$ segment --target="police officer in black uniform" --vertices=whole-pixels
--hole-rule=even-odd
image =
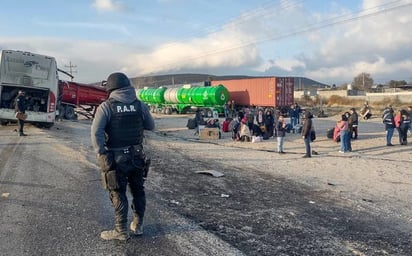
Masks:
[[[16,113],[25,114],[26,108],[26,104],[25,93],[23,90],[19,90],[18,94],[15,100],[15,111]],[[18,136],[28,136],[23,132],[25,120],[20,117],[18,117],[18,123],[19,127]]]
[[[109,191],[110,199],[115,210],[115,229],[101,232],[101,238],[105,240],[126,240],[129,238],[128,221],[128,201],[126,193],[128,184],[133,198],[131,207],[134,215],[130,227],[130,234],[139,235],[143,235],[143,221],[146,205],[146,201],[144,187],[144,178],[147,173],[148,167],[148,160],[145,155],[142,144],[144,134],[144,130],[154,130],[154,121],[146,105],[137,99],[135,90],[132,86],[127,76],[122,73],[117,72],[111,74],[107,80],[106,89],[110,93],[109,98],[98,107],[91,128],[91,138],[92,144],[97,154],[97,159],[102,172],[102,182],[104,187]]]

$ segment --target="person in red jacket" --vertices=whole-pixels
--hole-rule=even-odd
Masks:
[[[401,126],[402,120],[402,115],[401,110],[398,110],[395,116],[394,115],[394,120],[395,128],[396,128],[398,132],[399,140],[399,141],[402,146],[402,134],[400,126]]]

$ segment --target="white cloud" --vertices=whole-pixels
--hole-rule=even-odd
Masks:
[[[283,1],[283,8],[272,2],[267,8],[255,9],[248,13],[244,13],[224,26],[213,29],[214,33],[173,42],[168,38],[162,39],[160,34],[156,34],[157,42],[163,42],[157,45],[134,46],[138,43],[144,43],[149,40],[126,40],[120,37],[119,41],[128,43],[121,44],[112,40],[101,41],[42,38],[22,38],[10,39],[0,38],[1,48],[21,49],[55,56],[62,67],[70,61],[78,67],[78,80],[92,82],[103,79],[111,72],[120,70],[132,77],[154,73],[183,72],[194,70],[206,73],[210,70],[217,71],[221,74],[234,74],[229,72],[247,75],[281,75],[304,76],[324,82],[337,84],[352,81],[353,77],[362,72],[370,73],[376,82],[378,77],[384,81],[404,79],[408,81],[412,78],[412,39],[409,32],[412,22],[411,5],[394,10],[335,24],[331,26],[312,28],[334,20],[333,18],[353,12],[333,4],[334,17],[331,12],[319,13],[311,13],[300,5]],[[74,22],[58,24],[68,27],[87,27],[97,30],[108,29],[130,37],[133,33],[121,25],[117,26],[106,24],[100,26],[95,24]],[[118,10],[122,6],[121,2],[106,1],[94,1],[99,10]],[[373,1],[364,0],[364,10],[390,2],[387,0]],[[396,1],[397,5],[409,3],[408,1]]]
[[[41,26],[49,28],[68,29],[82,29],[86,31],[101,31],[115,33],[120,35],[131,36],[133,35],[126,26],[122,25],[123,24],[106,23],[102,23],[80,22],[52,22],[54,23],[40,21],[36,21],[36,25],[37,24]]]
[[[3,49],[12,49],[32,52],[55,57],[59,68],[63,70],[68,70],[67,66],[70,62],[76,66],[75,80],[80,82],[89,83],[99,81],[106,79],[109,74],[115,71],[125,71],[123,59],[135,50],[127,45],[118,43],[97,41],[81,40],[71,40],[62,38],[60,39],[44,37],[29,37],[27,38],[22,38],[6,39],[0,38],[0,44]],[[68,77],[62,76],[62,79],[69,79]]]
[[[382,8],[394,7],[396,5],[383,5],[389,1],[379,1],[365,0],[362,11],[357,19],[334,26],[332,30],[328,30],[322,31],[322,36],[315,39],[313,42],[319,45],[318,49],[312,53],[311,57],[305,60],[307,69],[306,75],[316,79],[327,81],[351,81],[353,77],[362,72],[366,72],[371,74],[372,78],[377,77],[383,82],[391,80],[409,80],[411,69],[410,62],[412,58],[411,48],[412,44],[412,38],[409,33],[412,22],[411,7],[407,5],[401,8],[397,8],[390,10],[382,11]],[[396,1],[398,6],[401,4],[407,4],[409,1]],[[371,13],[372,10],[375,15],[361,17],[366,13]]]
[[[295,59],[289,58],[291,59],[284,59],[270,60],[266,61],[260,65],[253,69],[255,70],[262,73],[267,72],[271,72],[271,70],[276,70],[279,72],[284,72],[288,73],[292,72],[296,69],[303,68],[305,68],[305,64],[303,61]]]
[[[103,11],[115,11],[124,10],[125,8],[125,7],[123,3],[119,1],[107,0],[94,0],[92,6],[98,10]]]
[[[169,72],[187,69],[206,69],[220,67],[240,67],[251,63],[255,63],[259,57],[258,52],[255,45],[249,43],[255,40],[253,36],[238,26],[232,24],[228,24],[219,32],[200,38],[196,38],[182,42],[168,43],[159,46],[153,49],[150,53],[136,54],[128,58],[127,69],[132,73],[143,75],[159,72]]]

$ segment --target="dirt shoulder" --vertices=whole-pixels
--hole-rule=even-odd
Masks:
[[[285,145],[286,154],[280,155],[275,152],[276,140],[272,138],[260,143],[244,143],[231,141],[229,133],[222,133],[222,139],[213,141],[202,141],[185,127],[189,116],[156,116],[156,132],[148,134],[147,146],[153,159],[153,166],[147,186],[151,194],[163,201],[182,215],[191,219],[207,230],[214,233],[248,255],[407,255],[412,249],[410,242],[412,210],[408,199],[412,197],[411,146],[386,147],[383,126],[377,118],[361,122],[359,139],[352,142],[353,152],[345,154],[338,153],[339,145],[326,137],[326,130],[334,126],[336,118],[314,119],[318,137],[312,145],[318,154],[309,159],[303,159],[304,145],[299,134],[287,134]],[[206,170],[221,171],[225,176],[218,178],[194,173]],[[397,143],[397,133],[392,142]]]

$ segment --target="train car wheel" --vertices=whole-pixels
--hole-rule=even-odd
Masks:
[[[65,118],[69,120],[73,120],[76,119],[76,115],[73,107],[71,106],[67,106],[65,112],[64,117],[65,115]]]
[[[207,117],[209,118],[213,117],[213,113],[211,109],[207,109]]]

